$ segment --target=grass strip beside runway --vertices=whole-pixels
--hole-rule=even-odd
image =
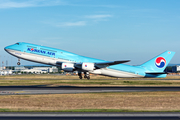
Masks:
[[[56,86],[180,86],[180,76],[169,76],[165,78],[123,78],[117,79],[109,77],[99,76],[92,76],[92,79],[90,80],[85,79],[81,80],[78,79],[78,76],[71,76],[53,75],[18,75],[16,76],[0,76],[0,86],[22,86],[37,85]]]
[[[117,93],[95,93],[73,94],[60,94],[38,95],[12,95],[0,96],[0,111],[3,112],[33,112],[31,111],[38,112],[149,112],[156,112],[160,111],[169,112],[179,112],[180,110],[180,103],[179,105],[180,97],[180,92],[121,92]]]

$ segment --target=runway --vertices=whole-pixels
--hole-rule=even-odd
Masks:
[[[92,93],[109,92],[142,92],[149,91],[147,92],[156,91],[180,91],[180,87],[87,87],[69,86],[60,86],[56,87],[40,86],[0,86],[0,95],[9,95],[32,94],[69,94],[86,93]]]
[[[63,119],[68,120],[82,120],[86,119],[90,120],[94,119],[93,120],[99,119],[97,120],[116,120],[121,119],[130,120],[135,119],[142,120],[146,119],[149,120],[153,119],[154,120],[170,120],[168,119],[175,120],[179,120],[180,118],[180,113],[144,113],[135,113],[137,112],[129,113],[35,113],[37,112],[31,113],[8,113],[4,112],[6,113],[0,113],[0,119],[3,120],[16,120],[33,119],[48,120],[52,119],[53,120]]]

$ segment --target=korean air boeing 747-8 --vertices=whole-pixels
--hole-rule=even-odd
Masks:
[[[164,70],[174,55],[176,53],[171,51],[166,51],[163,53],[148,61],[141,65],[137,66],[133,66],[122,64],[123,63],[129,62],[129,60],[121,61],[108,61],[81,56],[76,54],[59,49],[52,48],[39,45],[31,44],[22,42],[18,42],[18,43],[8,46],[4,48],[8,53],[20,59],[46,64],[51,65],[57,66],[61,67],[61,69],[67,72],[79,71],[78,72],[79,78],[82,79],[82,74],[80,73],[84,72],[84,78],[90,79],[89,73],[102,75],[120,78],[121,77],[166,77],[166,72],[165,74]]]

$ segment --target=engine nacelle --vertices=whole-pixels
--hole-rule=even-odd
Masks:
[[[66,72],[73,72],[74,68],[74,64],[70,63],[62,63],[61,68],[63,70]]]
[[[94,63],[82,63],[82,70],[87,71],[93,71],[95,68]]]

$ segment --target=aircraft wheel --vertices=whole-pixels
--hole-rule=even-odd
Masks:
[[[80,79],[82,79],[82,76],[79,76]]]
[[[87,78],[89,81],[90,77],[90,76],[88,76]]]
[[[18,62],[17,65],[20,65],[22,63]]]

